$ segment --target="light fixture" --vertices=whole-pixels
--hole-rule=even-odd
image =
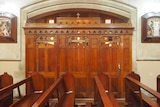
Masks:
[[[112,23],[111,19],[105,19],[105,24],[111,24]]]
[[[54,24],[55,23],[54,19],[49,19],[48,23],[49,21],[49,24]]]

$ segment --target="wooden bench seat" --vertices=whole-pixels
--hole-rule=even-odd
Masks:
[[[19,94],[19,97],[20,99],[9,107],[31,107],[34,103],[42,94],[45,90],[45,84],[44,86],[45,80],[45,78],[39,73],[37,72],[33,74],[27,79],[25,79],[26,81],[22,83],[27,85],[30,86],[31,90],[31,91],[26,93],[26,95],[22,97],[20,93],[20,90],[18,90]],[[20,85],[19,83],[18,87],[22,85],[22,84]]]
[[[0,107],[7,107],[11,104],[13,103],[13,91],[9,91],[11,92],[4,93],[0,95]],[[0,91],[10,85],[13,84],[13,77],[12,76],[7,74],[7,72],[3,73],[5,74],[0,75]]]
[[[32,94],[22,97],[21,99],[9,107],[31,107],[34,103],[35,102],[36,102],[38,98],[43,94],[41,93],[38,94],[37,92],[36,94],[32,93]]]
[[[49,100],[52,96],[55,91],[57,94],[58,101],[56,105],[56,107],[74,107],[75,100],[74,102],[75,96],[75,92],[74,79],[73,75],[69,74],[71,73],[67,73],[57,79],[42,95],[33,105],[32,107],[44,107],[44,106]]]
[[[9,87],[4,88],[0,91],[0,95],[3,95],[4,93],[8,93],[14,90],[15,89],[19,90],[18,91],[19,99],[17,101],[10,105],[10,107],[31,107],[34,102],[41,96],[43,91],[44,91],[44,83],[45,79],[44,78],[41,74],[37,73],[36,73],[31,76],[21,81],[14,84],[7,86]],[[29,85],[31,89],[31,91],[26,93],[26,95],[22,96],[21,93],[21,88],[19,88],[23,85]],[[41,84],[38,84],[39,83]]]
[[[126,102],[128,105],[128,107],[160,107],[158,103],[148,96],[146,95],[141,91],[142,89],[151,94],[152,94],[155,98],[160,99],[160,93],[159,93],[156,91],[152,89],[141,83],[140,82],[140,76],[137,74],[133,72],[131,74],[127,75],[127,77],[125,79],[125,85],[126,97],[125,95]]]

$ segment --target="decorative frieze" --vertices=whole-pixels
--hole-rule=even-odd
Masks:
[[[105,35],[132,35],[132,33],[133,29],[49,29],[51,28],[45,29],[47,28],[43,29],[29,29],[31,28],[27,29],[29,28],[25,29],[25,34],[28,35],[32,35],[30,34],[37,35],[74,35],[72,34],[81,35],[96,35],[94,34],[98,35],[96,34]]]

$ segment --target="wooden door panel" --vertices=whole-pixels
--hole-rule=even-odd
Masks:
[[[76,92],[76,97],[81,98],[83,98],[88,97],[87,93],[88,87],[89,89],[88,84],[88,73],[86,72],[69,72],[74,76],[75,80],[75,86],[76,90],[75,88]]]
[[[106,45],[100,46],[100,50],[101,66],[101,71],[106,73],[109,77],[109,91],[113,92],[114,93],[116,97],[120,97],[121,88],[120,90],[121,83],[120,78],[121,78],[121,74],[118,69],[119,69],[118,66],[120,64],[121,58],[121,49],[120,45],[114,44],[111,45],[113,46],[109,46],[107,43]]]
[[[26,59],[27,63],[26,61],[26,69],[27,73],[29,71],[36,71],[36,58],[35,60],[36,55],[34,54],[35,52],[35,48],[28,48],[26,54],[27,58]]]
[[[90,46],[89,51],[89,65],[88,80],[88,88],[87,93],[86,91],[88,97],[93,97],[94,95],[94,78],[100,70],[101,66],[100,67],[100,62],[99,53],[100,55],[99,48],[99,44],[100,46],[99,39],[100,35],[93,35],[89,37],[91,38],[90,39],[89,48]]]
[[[74,75],[75,79],[76,95],[76,97],[86,97],[86,93],[88,88],[88,78],[89,62],[89,49],[88,45],[87,45],[84,43],[75,42],[75,43],[73,42],[69,44],[68,44],[66,48],[66,58],[67,72],[69,72]],[[70,38],[69,36],[68,38]]]
[[[68,64],[67,68],[68,66],[68,71],[71,72],[87,72],[88,70],[88,52],[87,48],[83,47],[68,47],[67,50],[67,66]]]
[[[76,78],[75,82],[76,92],[76,97],[79,98],[85,98],[86,97],[87,87],[87,78]]]
[[[57,71],[57,51],[58,51],[56,47],[56,45],[47,44],[49,45],[42,44],[38,44],[40,45],[36,45],[37,49],[36,53],[37,57],[36,60],[37,58],[37,71],[42,72],[42,71],[45,72],[50,72]]]
[[[121,79],[120,81],[121,77],[120,75],[113,75],[109,77],[110,81],[110,85],[109,88],[114,95],[116,97],[120,97],[121,95],[121,87],[120,89],[121,83]]]
[[[47,49],[43,48],[38,48],[37,51],[37,58],[38,56],[37,61],[37,71],[42,72],[40,71],[45,71],[45,66],[46,62],[45,58],[46,60],[45,51]]]
[[[57,60],[58,66],[57,64],[58,67],[57,68],[58,72],[66,72],[67,71],[66,60],[66,49],[64,48],[59,48],[58,51],[58,59],[57,57],[58,61]]]
[[[98,72],[100,68],[98,61],[99,63],[99,53],[97,49],[98,48],[93,48],[95,49],[90,49],[90,54],[89,52],[90,57],[89,55],[90,61],[89,66],[90,64],[89,71],[92,72]]]
[[[35,52],[36,54],[35,41],[35,37],[32,35],[28,36],[26,36],[26,44],[27,42],[26,47],[26,75],[29,76],[30,74],[30,72],[36,71],[36,56]]]
[[[89,52],[90,50],[89,55],[90,60],[89,58],[90,61],[89,62],[90,65],[89,70],[90,73],[95,72],[101,71],[100,70],[100,68],[99,59],[100,61],[99,56],[99,35],[94,35],[90,36],[90,42],[89,47],[90,45]]]
[[[47,67],[48,72],[58,71],[57,70],[57,49],[55,48],[48,48],[47,57],[47,62],[48,60],[47,64],[48,62]]]
[[[88,55],[85,55],[87,51],[83,48],[81,49],[83,50],[77,49],[68,49],[70,50],[69,53],[70,54],[67,59],[68,60],[67,64],[68,62],[68,71],[66,72],[69,72],[73,74],[75,78],[76,95],[76,97],[86,97],[86,93],[88,88],[88,66],[87,61]]]
[[[111,54],[110,50],[111,49],[107,47],[105,48],[100,47],[100,61],[101,71],[103,72],[107,72],[111,71],[112,67],[111,69],[112,59],[111,61],[112,58],[110,54]]]

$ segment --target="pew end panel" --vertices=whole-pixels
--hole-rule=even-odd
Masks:
[[[75,103],[75,79],[73,75],[70,73],[68,72],[61,77],[63,77],[62,86],[63,91],[59,92],[61,91],[57,92],[62,95],[61,96],[60,95],[58,99],[57,107],[74,107]]]
[[[98,88],[96,81],[96,79],[99,79],[101,83],[101,84],[103,87],[106,93],[107,92],[109,91],[109,77],[105,74],[103,72],[99,72],[95,78],[95,79],[94,83],[95,81],[94,86],[94,105],[97,105],[97,107],[102,107],[103,105],[101,96],[99,91]]]
[[[55,106],[56,107],[74,107],[75,100],[74,102],[75,96],[75,88],[74,86],[75,80],[72,74],[68,73],[65,74],[61,76],[52,84],[51,85],[42,95],[32,106],[33,107],[44,107],[47,102],[48,102],[51,97],[52,99],[53,93],[57,92],[55,93],[57,93],[58,101]]]
[[[26,88],[27,86],[26,90],[26,93],[27,95],[31,93],[43,93],[44,90],[45,92],[45,82],[46,80],[43,75],[37,72],[33,73],[30,77],[31,77],[31,81],[29,82],[27,82],[26,86],[27,84]]]
[[[94,105],[96,105],[96,107],[120,107],[113,94],[109,89],[109,79],[108,75],[105,74],[101,72],[101,73],[96,76],[95,79],[95,87],[94,85],[95,89],[94,101]]]
[[[132,93],[132,91],[135,92],[139,93],[140,91],[140,87],[137,85],[131,82],[131,83],[127,81],[126,77],[125,80],[125,101],[127,105],[130,105],[135,104],[135,107],[137,106],[138,107],[138,105],[140,105],[139,99],[138,101],[137,98],[131,97],[133,96],[135,95],[132,95],[136,93]],[[128,76],[133,78],[139,81],[140,81],[140,76],[134,72],[131,72],[131,73],[126,76]],[[132,90],[131,90],[127,87],[129,86]]]
[[[160,75],[158,75],[157,78],[157,92],[159,92],[160,94]],[[160,99],[157,99],[157,101],[159,104],[160,106]]]
[[[110,91],[112,90],[109,90],[109,76],[108,75],[103,73],[104,72],[101,72],[97,74],[97,75],[101,82],[105,90],[109,92]]]
[[[126,90],[125,100],[128,107],[160,107],[160,104],[159,104],[154,100],[150,97],[148,95],[144,94],[142,90],[147,91],[145,92],[149,93],[155,97],[155,98],[160,99],[160,93],[159,93],[156,91],[148,87],[140,82],[140,76],[137,74],[133,72],[132,73],[126,76],[125,81],[125,92]]]
[[[39,73],[36,73],[31,76],[32,78],[31,84],[33,84],[33,88],[31,89],[35,92],[33,93],[43,93],[45,90],[45,80],[44,76]]]
[[[0,75],[0,89],[12,84],[13,84],[13,77],[6,72],[5,71],[3,75]]]
[[[42,94],[45,90],[44,85],[45,87],[45,78],[39,73],[37,72],[35,73],[29,77],[15,84],[14,83],[12,88],[14,88],[12,89],[18,88],[19,98],[18,100],[11,105],[9,106],[12,107],[31,107],[34,103]],[[21,91],[19,87],[22,85],[29,85],[29,87],[31,91],[27,92],[26,93],[24,96],[21,96]]]
[[[7,93],[1,93],[0,91],[0,107],[7,107],[11,104],[13,103],[13,91],[11,91]],[[8,86],[13,84],[13,77],[6,72],[3,73],[5,74],[0,75],[0,90],[6,88]]]

